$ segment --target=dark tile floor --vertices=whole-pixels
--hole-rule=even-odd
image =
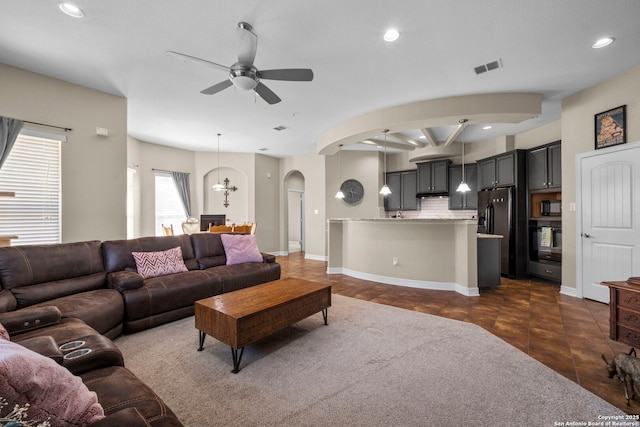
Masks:
[[[533,279],[521,280],[502,279],[500,287],[481,292],[479,297],[467,297],[452,291],[427,290],[385,284],[357,279],[344,275],[327,275],[325,262],[305,259],[302,252],[276,258],[282,267],[282,277],[299,277],[314,281],[331,283],[333,293],[473,323],[501,338],[537,360],[626,412],[632,414],[640,414],[640,402],[632,400],[630,406],[626,405],[622,381],[607,378],[602,353],[610,362],[615,354],[629,351],[630,346],[609,339],[609,306],[598,302],[566,296],[559,293],[559,286]]]

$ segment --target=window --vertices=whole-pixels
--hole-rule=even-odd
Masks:
[[[15,197],[0,197],[0,235],[17,235],[18,239],[12,241],[12,245],[61,243],[61,152],[60,141],[42,137],[30,136],[20,133],[8,157],[0,170],[0,191],[15,192]]]
[[[174,234],[182,234],[181,224],[186,218],[182,204],[176,187],[170,174],[156,171],[155,176],[155,217],[156,221],[155,228],[155,233],[159,236],[164,235],[162,228],[163,223],[166,226],[173,225]]]

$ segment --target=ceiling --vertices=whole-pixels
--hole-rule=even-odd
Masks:
[[[465,143],[519,133],[559,119],[561,99],[640,64],[640,2],[636,0],[597,1],[593,0],[464,0],[446,1],[416,0],[267,0],[218,1],[204,0],[144,0],[74,1],[86,14],[81,20],[60,13],[56,0],[0,0],[0,62],[128,98],[128,134],[143,141],[198,151],[216,151],[217,133],[221,133],[220,151],[258,153],[278,157],[318,152],[317,142],[321,135],[351,118],[403,104],[463,95],[522,92],[542,93],[542,114],[517,124],[495,123],[489,131],[477,123],[465,130]],[[230,88],[214,95],[201,95],[200,91],[226,78],[225,72],[165,55],[169,49],[230,66],[237,61],[235,27],[240,20],[251,24],[259,39],[255,64],[258,69],[289,68],[312,68],[315,76],[312,82],[262,81],[283,100],[271,106],[251,92]],[[432,127],[432,134],[443,141],[455,129],[450,123]],[[602,36],[615,37],[615,42],[605,49],[592,49],[590,45]],[[473,68],[497,60],[502,67],[477,75]],[[392,27],[400,31],[400,38],[391,44],[383,40],[384,31]],[[409,139],[418,139],[423,132],[412,128],[396,130]]]

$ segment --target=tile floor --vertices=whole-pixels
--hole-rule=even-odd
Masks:
[[[640,401],[631,400],[630,407],[626,405],[622,381],[607,378],[602,353],[610,362],[615,354],[629,351],[630,346],[609,339],[609,306],[598,302],[566,296],[559,293],[559,286],[533,279],[521,280],[502,279],[500,287],[481,292],[479,297],[467,297],[452,291],[427,290],[383,284],[354,278],[344,275],[326,275],[326,262],[304,259],[304,253],[300,252],[286,256],[276,257],[282,268],[282,277],[301,277],[313,281],[330,282],[333,293],[477,324],[544,364],[626,412],[632,414],[640,414]]]

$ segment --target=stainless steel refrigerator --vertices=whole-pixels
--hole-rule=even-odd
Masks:
[[[501,189],[487,190],[478,192],[478,232],[488,234],[502,235],[501,244],[501,275],[508,277],[516,277],[516,247],[515,230],[516,224],[515,217],[514,188],[499,188]]]

